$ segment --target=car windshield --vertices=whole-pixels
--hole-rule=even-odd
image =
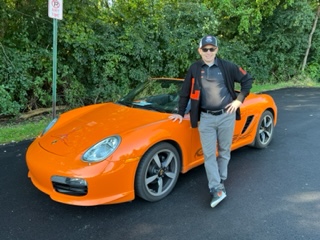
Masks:
[[[183,81],[178,80],[166,79],[151,79],[141,84],[131,91],[124,97],[120,99],[117,103],[131,107],[140,108],[162,112],[171,113],[175,113],[178,111],[178,107],[179,93],[182,86]]]

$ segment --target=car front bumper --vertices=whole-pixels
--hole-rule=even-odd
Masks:
[[[80,160],[75,161],[74,157],[68,161],[69,156],[59,156],[46,151],[41,147],[36,139],[29,147],[26,156],[26,160],[29,171],[28,176],[36,187],[41,191],[49,195],[55,201],[67,204],[83,206],[89,206],[105,204],[112,204],[130,201],[135,198],[134,189],[134,176],[139,159],[130,159],[130,161],[123,160],[113,161],[106,160],[101,162],[92,164],[86,163]]]

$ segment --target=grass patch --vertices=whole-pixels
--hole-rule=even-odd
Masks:
[[[301,75],[290,81],[286,82],[279,82],[275,84],[270,83],[266,84],[258,84],[260,85],[253,83],[253,85],[251,91],[256,93],[261,92],[279,89],[283,88],[294,87],[319,87],[320,89],[320,80],[316,81],[302,75]]]
[[[23,140],[32,139],[39,135],[51,120],[50,118],[42,118],[42,119],[35,121],[25,121],[17,123],[8,123],[0,125],[0,144],[22,141]]]
[[[267,91],[279,89],[291,87],[319,87],[320,89],[320,83],[316,83],[311,85],[307,85],[296,83],[280,83],[276,84],[272,84],[258,85],[253,85],[251,92],[257,93]]]

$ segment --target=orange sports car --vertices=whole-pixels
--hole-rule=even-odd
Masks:
[[[186,114],[181,125],[167,118],[172,114],[177,112],[179,93],[184,80],[178,79],[161,79],[151,79],[141,84],[127,95],[118,101],[82,107],[67,112],[54,119],[34,141],[28,148],[26,156],[27,165],[29,170],[28,175],[35,186],[41,191],[49,195],[53,200],[67,204],[86,206],[104,204],[110,204],[131,201],[137,196],[151,202],[160,200],[167,196],[173,189],[180,174],[202,164],[204,159],[199,138],[198,130],[190,127],[189,114]],[[254,94],[250,93],[241,107],[241,120],[236,121],[232,146],[232,150],[248,145],[260,148],[266,148],[272,139],[277,119],[277,107],[272,97],[266,94]]]

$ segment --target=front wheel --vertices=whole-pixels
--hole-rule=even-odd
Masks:
[[[153,202],[158,201],[162,199],[168,195],[173,189],[178,179],[180,173],[181,165],[180,157],[175,147],[168,143],[163,142],[154,146],[148,150],[141,160],[138,167],[136,175],[135,184],[135,190],[137,195],[142,198],[148,201]]]
[[[269,144],[271,141],[273,137],[274,123],[273,115],[270,111],[266,110],[262,115],[259,121],[259,122],[255,138],[253,145],[253,147],[260,148],[266,148]]]

